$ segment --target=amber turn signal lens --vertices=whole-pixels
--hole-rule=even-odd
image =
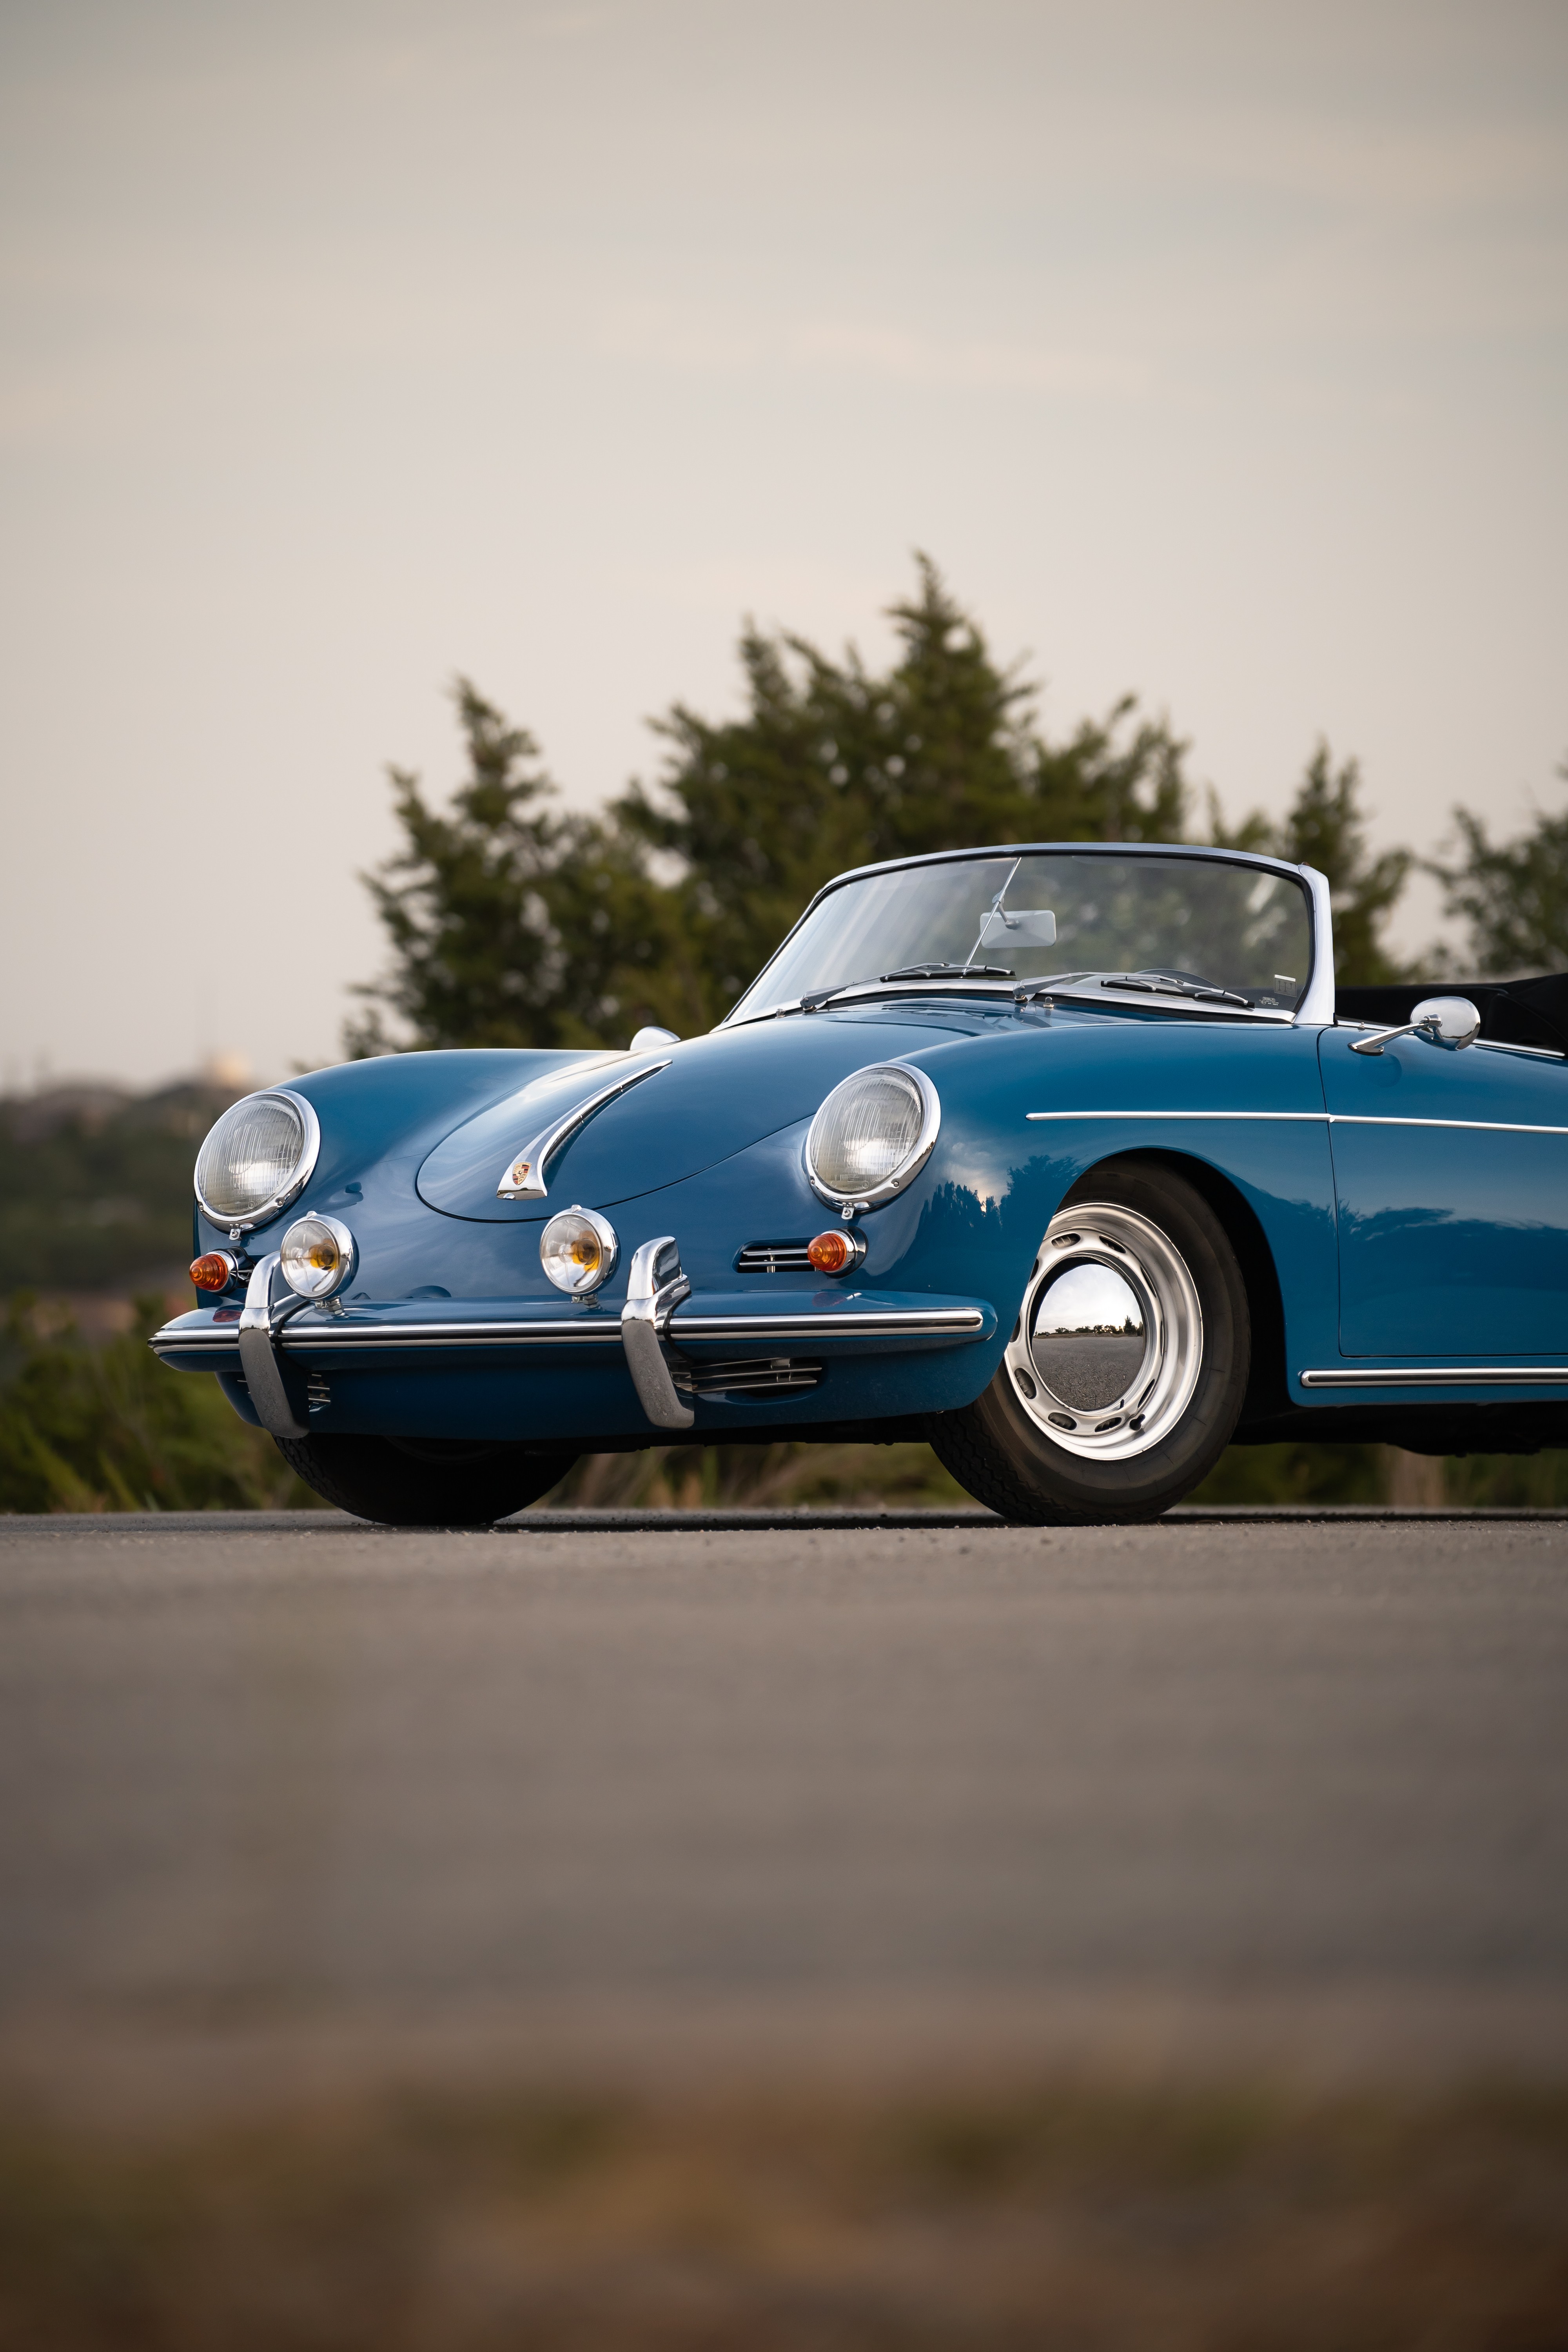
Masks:
[[[811,1265],[820,1273],[835,1276],[843,1272],[860,1255],[848,1236],[844,1231],[829,1230],[813,1238],[807,1244],[806,1255]]]
[[[190,1280],[198,1290],[219,1292],[227,1286],[234,1274],[236,1262],[226,1253],[212,1252],[199,1256],[192,1262],[189,1271]]]

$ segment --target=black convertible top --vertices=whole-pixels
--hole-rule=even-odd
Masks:
[[[1495,1042],[1535,1046],[1568,1054],[1568,973],[1513,979],[1505,982],[1463,981],[1336,988],[1336,1014],[1339,1019],[1394,1026],[1409,1020],[1417,1003],[1437,994],[1454,994],[1471,999],[1481,1014],[1481,1036]]]

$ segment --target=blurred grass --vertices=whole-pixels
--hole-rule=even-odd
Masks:
[[[24,1292],[12,1300],[3,1332],[4,1386],[0,1388],[0,1511],[40,1513],[273,1508],[314,1505],[318,1500],[289,1470],[265,1433],[240,1422],[213,1378],[173,1375],[148,1350],[147,1336],[165,1319],[168,1302],[154,1295],[137,1299],[132,1327],[98,1346],[87,1346],[69,1327],[56,1328]]]
[[[1136,2092],[1083,2082],[966,2097],[795,2093],[792,2097],[401,2096],[133,2138],[9,2119],[0,2137],[0,2346],[7,2352],[876,2352],[892,2347],[1152,2352],[1552,2352],[1568,2341],[1568,2093],[1542,2088],[1309,2099],[1248,2084]]]

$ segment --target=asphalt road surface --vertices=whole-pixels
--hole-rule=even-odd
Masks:
[[[0,1521],[0,2056],[250,2035],[257,2048],[380,2031],[533,2036],[553,2050],[701,2047],[703,2033],[858,2048],[1076,2047],[1097,2032],[1215,2037],[1249,2018],[1295,2047],[1445,2050],[1452,2062],[1568,2066],[1568,1525],[1553,1521],[1351,1520],[1035,1532],[975,1522],[931,1527],[577,1530],[521,1522],[484,1534],[389,1534],[325,1515],[224,1520]]]

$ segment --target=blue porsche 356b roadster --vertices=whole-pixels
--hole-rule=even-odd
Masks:
[[[687,1443],[924,1438],[973,1496],[1010,1518],[1038,1523],[1150,1518],[1190,1491],[1232,1440],[1381,1438],[1428,1453],[1568,1444],[1568,978],[1464,990],[1335,990],[1328,886],[1311,869],[1208,848],[1070,845],[980,848],[856,870],[826,887],[724,1022],[693,1040],[644,1029],[625,1052],[437,1051],[346,1064],[237,1102],[207,1135],[195,1169],[198,1308],[167,1324],[152,1345],[175,1369],[216,1373],[238,1414],[267,1428],[306,1482],[350,1512],[389,1523],[483,1524],[543,1495],[579,1453]]]

